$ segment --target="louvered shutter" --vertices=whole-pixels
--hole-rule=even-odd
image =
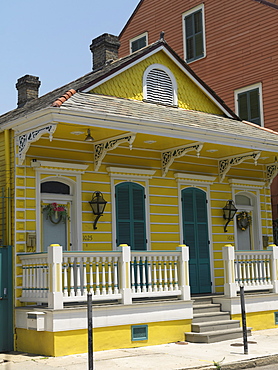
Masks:
[[[184,243],[189,246],[189,272],[191,292],[194,294],[203,293],[208,293],[211,291],[210,268],[210,262],[208,238],[207,208],[206,199],[206,194],[202,190],[195,188],[187,188],[182,191],[182,205],[183,227]]]
[[[145,203],[144,188],[138,184],[127,182],[129,183],[123,183],[116,186],[116,215],[117,245],[122,244],[129,244],[133,250],[146,250],[146,236],[145,213]]]
[[[159,69],[152,69],[148,74],[146,79],[147,89],[147,100],[153,102],[168,105],[174,105],[174,99],[173,94],[174,94],[172,81],[168,74],[164,71]]]

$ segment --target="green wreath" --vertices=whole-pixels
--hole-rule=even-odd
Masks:
[[[243,231],[244,231],[250,226],[252,219],[250,215],[245,211],[241,211],[237,216],[237,224],[239,228]]]
[[[50,220],[53,224],[58,224],[62,221],[65,223],[67,219],[69,219],[68,213],[66,207],[63,205],[61,205],[56,203],[52,203],[43,207],[43,211],[46,211],[46,218]]]

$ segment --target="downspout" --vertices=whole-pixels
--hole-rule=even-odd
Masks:
[[[11,216],[11,168],[10,147],[10,134],[9,129],[4,130],[5,152],[5,173],[6,177],[5,181],[6,187],[5,185],[6,209],[6,224],[5,243],[7,245],[11,245],[11,221],[12,223]]]

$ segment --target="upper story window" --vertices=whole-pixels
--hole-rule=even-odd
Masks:
[[[204,15],[204,5],[202,4],[186,12],[182,15],[183,19],[184,44],[184,52],[186,61],[189,62],[199,59],[205,56],[205,38]]]
[[[235,91],[235,101],[236,113],[241,119],[249,121],[254,123],[260,126],[263,126],[262,101],[262,94],[261,83],[255,84]]]
[[[148,36],[147,32],[136,37],[131,40],[130,41],[130,53],[132,53],[146,46],[147,46],[148,42]]]
[[[175,78],[171,71],[166,67],[162,65],[158,64],[153,64],[146,69],[144,73],[143,80],[143,93],[144,99],[150,102],[162,104],[167,105],[177,105],[177,86]]]

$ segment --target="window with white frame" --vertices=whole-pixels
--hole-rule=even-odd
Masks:
[[[262,87],[261,82],[257,84],[252,85],[236,90],[235,91],[235,105],[237,114],[242,120],[246,120],[256,124],[263,127],[263,119],[262,96]]]
[[[146,31],[145,33],[141,34],[138,36],[130,40],[130,53],[132,53],[146,46],[147,46],[148,42],[148,35]]]
[[[185,59],[188,63],[204,57],[205,57],[205,34],[204,11],[204,5],[202,4],[182,14],[183,23],[184,43],[184,51]]]
[[[158,64],[153,64],[146,69],[144,73],[143,80],[143,95],[145,100],[149,102],[167,105],[177,105],[177,84],[174,76],[170,70],[166,67],[162,65]]]

